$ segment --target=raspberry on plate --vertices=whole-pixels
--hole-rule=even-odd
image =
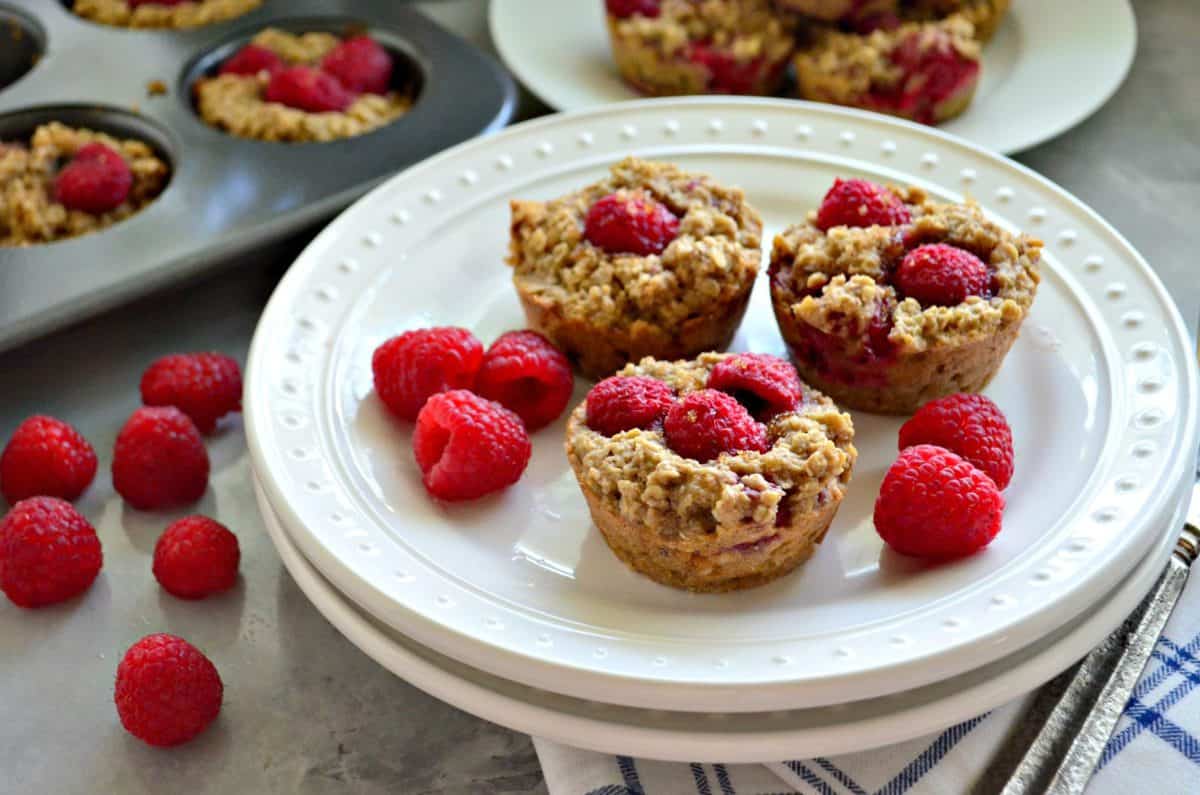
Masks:
[[[1014,453],[1012,432],[1004,415],[996,404],[984,395],[961,393],[928,402],[900,428],[898,446],[902,449],[921,444],[936,445],[954,452],[988,475],[1001,491],[1008,486],[1012,478]]]
[[[255,75],[263,71],[273,75],[285,68],[282,58],[273,51],[265,47],[251,43],[244,46],[222,64],[219,69],[219,74]]]
[[[816,225],[822,232],[837,226],[857,227],[892,226],[909,223],[912,215],[899,197],[885,188],[869,181],[860,179],[843,180],[839,178],[826,194],[817,212]]]
[[[531,453],[531,444],[525,428],[518,416],[502,406],[465,390],[454,390],[435,395],[426,402],[418,417],[413,439],[413,447],[416,461],[423,474],[423,483],[430,494],[443,500],[454,501],[474,499],[510,486],[520,478],[528,463]]]
[[[753,418],[747,409],[729,394],[712,389],[705,389],[689,393],[670,407],[664,421],[664,434],[667,445],[679,455],[702,462],[714,460],[722,453],[749,451],[765,452],[770,446],[765,427]]]
[[[84,492],[93,480],[97,467],[97,459],[91,444],[72,426],[60,420],[44,415],[36,415],[28,418],[19,425],[0,456],[0,492],[10,504],[35,496],[50,496],[73,501]]]
[[[174,406],[189,416],[202,433],[207,434],[213,431],[218,420],[226,414],[241,411],[242,376],[238,363],[231,357],[217,353],[170,354],[157,360],[143,373],[140,386],[143,403],[148,406]]]
[[[591,243],[609,253],[628,253],[644,256],[661,253],[679,233],[679,220],[667,207],[641,192],[621,190],[601,198],[592,205],[585,218],[585,238]]]
[[[121,429],[115,442],[112,467],[113,488],[134,508],[148,510],[176,507],[194,502],[202,496],[207,487],[210,465],[203,441],[193,422],[176,407],[144,407],[136,410]]]
[[[215,666],[202,652],[182,638],[168,634],[153,634],[144,637],[127,650],[117,668],[114,702],[122,725],[131,734],[152,746],[169,747],[187,742],[205,730],[219,714],[223,696],[223,683]]]
[[[185,599],[200,599],[227,590],[236,584],[240,559],[240,547],[236,536],[225,527],[211,518],[197,515],[183,518],[171,524],[158,539],[154,550],[152,571],[159,584],[172,595]]]
[[[103,560],[101,543],[93,527],[70,503],[51,497],[33,497],[16,503],[0,523],[0,588],[15,605],[28,608],[46,606],[67,600],[87,590],[101,569]]]
[[[793,365],[785,359],[768,354],[750,353],[740,353],[725,359],[715,365],[708,378],[707,387],[731,394],[760,421],[767,422],[777,414],[792,411],[803,397],[803,390],[799,376]]]
[[[938,446],[923,444],[904,449],[886,474],[874,507],[874,521],[877,532],[889,546],[901,554],[934,560],[952,559],[969,555],[988,545],[1001,529],[1004,500],[991,478],[955,453]]]
[[[670,386],[659,379],[643,376],[612,376],[596,384],[589,392],[586,398],[586,422],[588,427],[606,436],[612,436],[633,428],[648,429],[661,422],[676,399],[676,394]]]
[[[359,35],[345,40],[323,58],[321,62],[321,69],[338,80],[347,90],[356,94],[363,93],[386,94],[391,81],[393,69],[392,59],[386,49],[369,36]]]
[[[373,352],[372,363],[374,386],[382,402],[396,417],[413,422],[428,398],[435,394],[451,390],[473,388],[484,354],[482,345],[469,330],[456,327],[436,327],[405,332],[386,341]]]
[[[570,399],[573,389],[573,374],[567,357],[539,333],[529,330],[504,333],[486,351],[476,379],[475,393],[497,402],[519,415],[529,431],[536,430],[552,422],[562,413]]]
[[[81,147],[70,162],[58,173],[54,183],[54,195],[56,200],[68,209],[99,215],[114,209],[122,204],[128,198],[133,182],[132,171],[121,154],[102,143],[92,142]]]
[[[345,111],[352,103],[355,97],[335,77],[315,68],[306,66],[292,66],[274,74],[263,95],[265,101],[279,103],[289,107],[313,113]]]
[[[974,253],[951,245],[938,243],[919,246],[906,254],[895,274],[894,281],[902,295],[916,299],[922,306],[954,306],[963,302],[970,296],[986,296],[991,276],[987,267]]]

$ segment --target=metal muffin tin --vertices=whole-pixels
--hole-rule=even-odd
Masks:
[[[59,242],[22,247],[0,247],[0,349],[232,259],[332,215],[386,177],[453,144],[504,126],[513,116],[516,93],[511,77],[495,61],[410,7],[391,0],[269,0],[253,12],[222,23],[186,31],[134,30],[97,25],[72,14],[67,0],[0,0],[0,141],[26,138],[38,124],[55,120],[147,141],[172,166],[171,180],[161,196],[133,217],[100,231]],[[295,31],[326,30],[336,33],[364,29],[397,56],[396,84],[420,89],[412,109],[397,121],[365,135],[328,143],[278,143],[236,138],[205,124],[193,109],[191,85],[259,31],[268,25]],[[148,86],[158,80],[168,88],[166,96],[152,96]],[[18,77],[32,59],[33,67]]]

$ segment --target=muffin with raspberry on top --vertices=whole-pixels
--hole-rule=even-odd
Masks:
[[[262,5],[262,0],[74,0],[71,8],[76,15],[96,23],[129,28],[187,29],[216,23],[240,16]]]
[[[891,190],[864,180],[837,180],[816,211],[775,238],[769,272],[772,301],[778,325],[803,377],[848,407],[880,413],[910,414],[927,401],[954,393],[980,391],[999,369],[1034,301],[1039,280],[1040,240],[1008,232],[986,218],[976,203],[937,203],[919,189]]]
[[[746,307],[760,264],[761,219],[739,189],[722,187],[706,176],[684,172],[673,165],[628,158],[614,165],[608,178],[552,201],[513,201],[508,263],[529,325],[547,337],[589,377],[599,378],[645,356],[667,359],[691,357],[706,351],[724,349],[730,342]]]
[[[818,392],[804,385],[789,362],[771,355],[706,353],[695,359],[671,362],[648,358],[597,384],[568,418],[566,453],[595,523],[616,556],[633,569],[662,584],[695,591],[729,591],[759,586],[786,574],[808,559],[823,539],[839,507],[856,458],[851,417]]]
[[[614,60],[623,79],[637,90],[651,96],[694,94],[732,94],[765,95],[773,93],[784,79],[788,59],[794,48],[792,17],[773,8],[770,0],[606,0],[607,20]]]

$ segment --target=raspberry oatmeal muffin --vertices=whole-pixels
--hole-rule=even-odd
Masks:
[[[211,24],[240,16],[260,6],[263,0],[73,0],[72,9],[76,15],[97,23],[120,27],[185,29]]]
[[[837,181],[818,210],[775,238],[770,268],[771,295],[777,322],[803,377],[851,408],[890,414],[910,414],[927,401],[958,392],[975,392],[984,388],[999,368],[1033,302],[1038,284],[1041,241],[1007,232],[987,219],[976,204],[935,203],[918,188],[892,191],[862,180]]]
[[[831,28],[814,30],[811,46],[798,52],[795,58],[798,96],[806,99],[856,107],[890,114],[928,124],[940,123],[961,114],[971,102],[979,81],[981,47],[975,39],[973,25],[960,15],[936,22],[903,24],[890,29],[880,28],[866,35],[843,32]]]
[[[760,264],[761,220],[740,189],[722,187],[706,176],[684,172],[672,165],[628,158],[612,166],[609,178],[549,202],[513,201],[508,263],[529,324],[575,361],[585,376],[599,378],[645,356],[669,359],[692,357],[704,351],[725,349],[743,316]]]
[[[900,0],[775,0],[777,6],[784,10],[794,12],[814,20],[825,22],[837,22],[854,25],[862,21],[895,17],[899,10]]]
[[[763,585],[795,569],[813,554],[837,512],[856,457],[851,418],[823,395],[803,385],[787,361],[768,355],[706,353],[693,360],[670,362],[647,358],[598,384],[570,416],[567,427],[567,455],[595,522],[613,552],[630,567],[662,584],[695,591],[731,591]]]
[[[403,115],[412,105],[412,91],[395,89],[393,58],[382,46],[364,34],[343,38],[330,33],[316,32],[296,34],[268,27],[219,67],[218,74],[198,80],[193,88],[197,109],[204,122],[239,137],[282,142],[324,142],[361,135],[388,124]]]
[[[22,246],[49,242],[82,235],[108,227],[139,212],[163,191],[170,177],[170,168],[146,142],[130,139],[119,139],[92,130],[72,128],[55,121],[38,127],[27,142],[0,142],[0,246]]]
[[[916,20],[938,20],[953,14],[962,16],[974,25],[976,38],[983,43],[991,39],[1000,25],[1010,6],[1010,0],[907,0],[903,13],[906,18]]]
[[[687,94],[737,94],[764,95],[773,93],[784,79],[788,59],[794,48],[792,17],[774,10],[769,0],[606,0],[608,26],[615,62],[622,77],[636,89],[648,95],[661,96]]]

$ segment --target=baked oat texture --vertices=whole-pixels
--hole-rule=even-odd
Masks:
[[[921,21],[942,19],[953,14],[958,14],[973,24],[975,37],[982,42],[987,42],[992,38],[1002,22],[1010,7],[1010,0],[906,0],[904,12],[904,18]]]
[[[823,395],[806,387],[804,401],[795,411],[777,416],[767,427],[772,446],[765,452],[743,452],[703,463],[680,456],[667,446],[660,429],[634,429],[607,437],[587,427],[585,400],[569,416],[566,439],[567,455],[595,522],[611,549],[624,563],[659,583],[682,589],[713,592],[737,590],[765,584],[791,571],[808,559],[823,539],[843,497],[856,457],[851,418]],[[622,369],[621,374],[649,376],[665,381],[682,394],[704,388],[711,369],[730,354],[707,353],[693,360],[670,362],[648,358]]]
[[[201,78],[194,86],[197,109],[202,119],[209,124],[239,137],[278,142],[326,142],[365,134],[396,120],[411,107],[412,97],[394,90],[385,95],[363,93],[343,112],[312,113],[265,100],[263,94],[270,79],[266,72],[255,75],[227,74]],[[253,38],[252,43],[273,51],[289,65],[315,65],[341,42],[340,37],[328,33],[312,32],[298,35],[267,27]]]
[[[901,228],[875,226],[865,228],[833,227],[824,233],[814,225],[815,211],[804,224],[793,225],[775,238],[771,262],[771,295],[777,322],[802,377],[850,408],[886,414],[910,414],[928,401],[954,393],[982,391],[1001,366],[1034,300],[1039,282],[1041,240],[1008,232],[987,219],[976,203],[952,204],[935,202],[918,188],[894,189],[913,213],[912,224]],[[900,297],[887,278],[906,250],[928,243],[947,243],[977,254],[993,271],[991,297],[972,296],[960,305],[923,307],[914,299]],[[889,350],[880,356],[871,353],[867,341],[878,317],[886,317],[891,326],[886,335]]]
[[[11,142],[0,143],[0,246],[24,246],[75,237],[108,227],[137,213],[156,198],[166,186],[170,173],[169,166],[143,141],[128,139],[119,139],[92,130],[72,128],[56,121],[38,127],[28,142],[17,143]],[[79,149],[91,142],[100,142],[120,153],[129,165],[134,180],[127,200],[111,211],[98,215],[68,209],[54,199],[54,179],[62,163],[70,160]]]
[[[72,10],[76,15],[97,23],[120,27],[185,29],[211,24],[240,16],[262,5],[262,0],[198,0],[171,5],[148,3],[134,8],[125,0],[74,0]]]

